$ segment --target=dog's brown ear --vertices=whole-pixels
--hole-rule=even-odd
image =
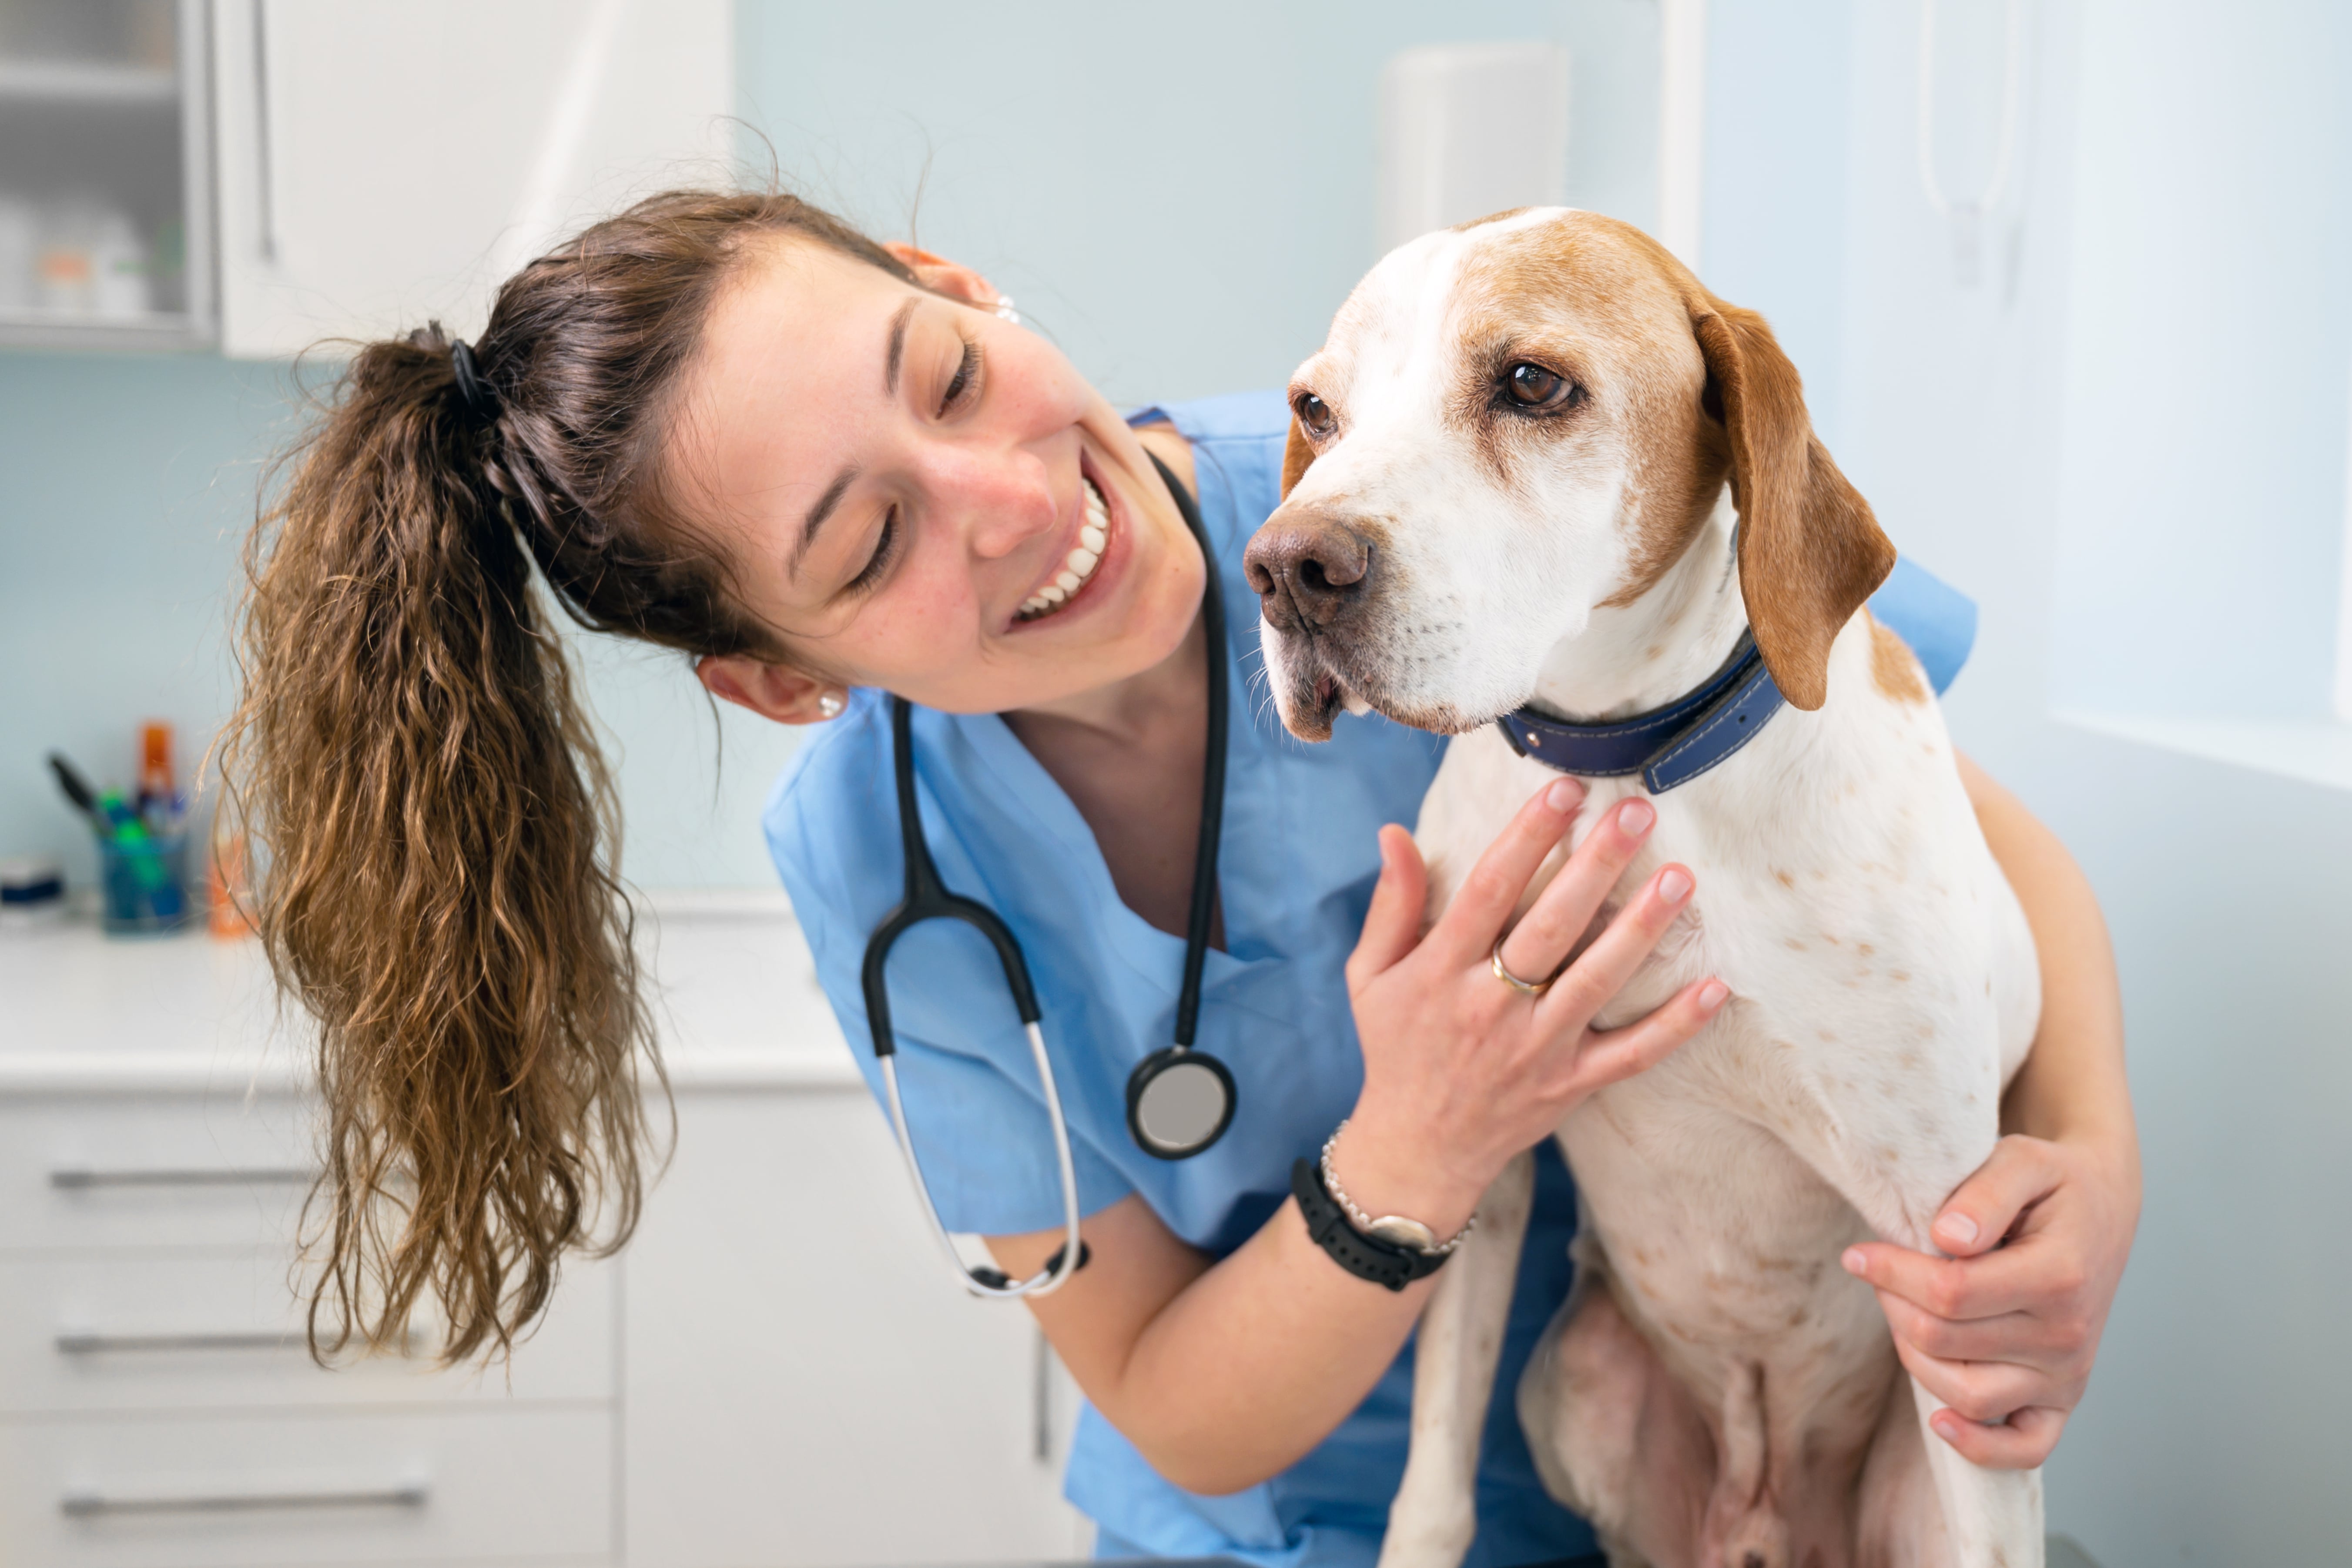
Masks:
[[[1297,418],[1294,416],[1289,425],[1282,468],[1280,492],[1281,498],[1286,499],[1315,458],[1315,453],[1304,435]]]
[[[1842,474],[1810,426],[1798,374],[1761,316],[1701,293],[1691,304],[1692,327],[1708,369],[1710,414],[1717,401],[1729,440],[1733,492],[1740,521],[1738,552],[1745,606],[1763,659],[1786,699],[1800,710],[1817,710],[1826,699],[1826,664],[1834,637],[1893,569],[1896,553],[1865,501]]]

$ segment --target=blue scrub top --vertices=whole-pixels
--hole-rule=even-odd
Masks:
[[[1197,1044],[1232,1069],[1239,1098],[1230,1131],[1202,1155],[1170,1163],[1142,1153],[1126,1131],[1124,1089],[1134,1064],[1171,1043],[1184,944],[1122,904],[1091,831],[1065,794],[997,716],[913,713],[921,825],[946,886],[992,904],[1019,938],[1033,975],[1068,1122],[1084,1213],[1139,1192],[1175,1235],[1220,1258],[1260,1228],[1287,1195],[1291,1161],[1317,1149],[1358,1098],[1363,1069],[1342,975],[1378,874],[1377,827],[1414,821],[1445,742],[1373,715],[1338,717],[1330,742],[1308,745],[1285,731],[1265,695],[1256,601],[1242,573],[1242,549],[1276,503],[1288,409],[1272,391],[1145,409],[1133,421],[1169,420],[1192,445],[1202,517],[1216,551],[1227,610],[1232,725],[1219,879],[1227,949],[1208,953]],[[992,948],[954,922],[928,922],[898,943],[889,964],[901,1087],[910,1128],[942,1221],[951,1231],[1004,1236],[1058,1227],[1063,1219],[1053,1144],[1026,1042]],[[1227,1556],[1282,1568],[1371,1568],[1405,1459],[1413,1352],[1410,1342],[1360,1406],[1313,1452],[1270,1481],[1228,1497],[1196,1496],[1169,1483],[1090,1405],[1082,1412],[1066,1479],[1066,1496],[1100,1526],[1104,1547],[1129,1554]],[[903,890],[887,698],[860,690],[842,717],[818,730],[775,786],[763,820],[767,837],[841,1026],[877,1099],[881,1089],[859,983],[866,940]],[[1591,1531],[1543,1493],[1517,1420],[1511,1392],[1540,1331],[1569,1289],[1575,1198],[1566,1170],[1548,1142],[1539,1152],[1537,1201],[1481,1452],[1478,1533],[1465,1568],[1504,1568],[1596,1551]],[[1872,606],[1913,645],[1939,692],[1958,670],[1974,636],[1974,605],[1904,561]]]

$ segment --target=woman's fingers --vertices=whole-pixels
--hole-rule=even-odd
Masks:
[[[1559,1031],[1580,1030],[1628,983],[1690,900],[1695,885],[1687,868],[1671,863],[1657,871],[1538,1001],[1538,1019]]]
[[[2010,1363],[1947,1361],[1930,1356],[1899,1341],[1895,1345],[1902,1364],[1927,1391],[1969,1421],[1988,1424],[2002,1421],[2014,1412],[2053,1396],[2051,1382],[2032,1369]]]
[[[1605,814],[1505,939],[1500,948],[1505,964],[1513,973],[1536,982],[1555,973],[1590,927],[1593,918],[1655,823],[1656,812],[1647,800],[1638,796],[1626,799]]]
[[[1480,857],[1428,938],[1450,963],[1486,962],[1508,916],[1538,868],[1567,830],[1584,795],[1577,781],[1564,777],[1550,782],[1525,805]]]
[[[1944,1260],[1890,1243],[1864,1243],[1847,1247],[1841,1259],[1847,1270],[1880,1290],[1903,1298],[1933,1316],[1956,1321],[1995,1318],[2011,1312],[2028,1311],[2054,1298],[2067,1281],[2051,1275],[2064,1265],[2056,1249],[2037,1246],[2029,1240],[1970,1258]]]
[[[1417,944],[1427,896],[1427,871],[1411,835],[1400,826],[1387,825],[1379,831],[1381,867],[1359,941],[1346,966],[1346,980],[1351,994],[1403,958]]]
[[[1884,1290],[1875,1292],[1895,1337],[1927,1354],[1947,1361],[2009,1361],[2054,1373],[2064,1363],[2068,1349],[2048,1325],[2029,1312],[2011,1312],[1983,1319],[1955,1321],[1930,1314],[1899,1296]]]
[[[1940,1437],[1969,1460],[1985,1468],[2029,1469],[2043,1463],[2055,1447],[2067,1418],[2067,1411],[2045,1406],[2028,1406],[2012,1413],[2004,1425],[1986,1425],[1969,1421],[1948,1410],[1937,1413],[1929,1424]]]
[[[1719,979],[1693,984],[1642,1019],[1615,1030],[1589,1034],[1576,1055],[1569,1089],[1579,1100],[1606,1086],[1647,1069],[1685,1043],[1721,1010],[1730,993]]]
[[[1937,1245],[1955,1257],[1974,1257],[1997,1246],[2025,1211],[2056,1190],[2065,1177],[2052,1145],[2032,1137],[2013,1136],[2001,1139],[1990,1158],[1948,1197],[1930,1229]]]

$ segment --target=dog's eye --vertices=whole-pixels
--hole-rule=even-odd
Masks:
[[[1550,408],[1559,406],[1569,400],[1575,389],[1573,382],[1533,363],[1520,362],[1511,365],[1505,374],[1505,385],[1513,401],[1525,408]]]
[[[1336,419],[1327,404],[1318,395],[1310,392],[1299,395],[1295,401],[1294,409],[1301,424],[1310,435],[1319,438],[1328,436],[1336,426]]]

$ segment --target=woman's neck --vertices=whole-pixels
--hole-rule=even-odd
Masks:
[[[1151,925],[1173,935],[1185,932],[1201,817],[1201,789],[1207,752],[1207,681],[1213,678],[1204,617],[1196,615],[1177,647],[1156,664],[1120,680],[1003,716],[1008,727],[1067,795],[1095,836],[1122,901]],[[1147,445],[1189,488],[1193,478],[1191,453],[1180,436],[1163,426],[1139,432]],[[1223,946],[1221,917],[1211,934],[1213,944]]]

